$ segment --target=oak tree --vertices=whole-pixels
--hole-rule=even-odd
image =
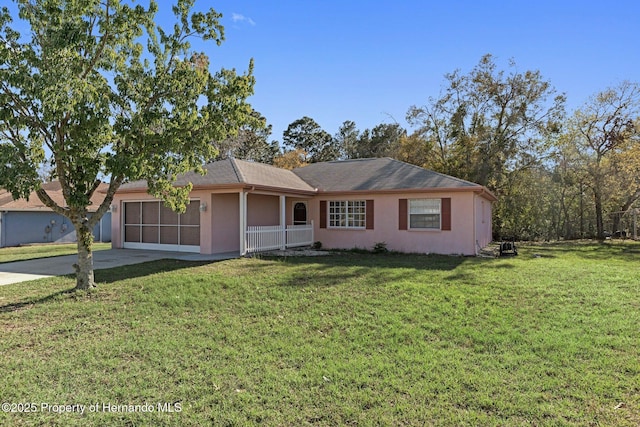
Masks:
[[[177,188],[172,185],[177,175],[192,170],[202,171],[202,164],[216,155],[212,143],[233,134],[252,111],[245,99],[253,93],[252,61],[246,73],[239,75],[234,70],[222,69],[212,74],[207,55],[193,49],[190,43],[194,38],[219,45],[224,39],[224,30],[219,21],[222,16],[212,9],[204,12],[194,11],[194,0],[179,0],[172,9],[175,21],[168,29],[157,25],[158,4],[152,0],[147,7],[120,0],[16,0],[13,8],[0,9],[0,186],[10,191],[15,198],[26,197],[34,190],[46,206],[68,218],[75,227],[78,241],[77,288],[85,290],[94,286],[91,229],[110,207],[115,191],[127,180],[146,179],[150,192],[176,211],[184,210],[191,186]],[[52,164],[66,203],[58,205],[42,187],[37,173],[45,163]],[[89,214],[90,200],[102,179],[108,179],[109,185],[104,200],[93,215]]]
[[[501,218],[509,212],[505,205],[515,203],[520,196],[511,192],[520,190],[512,181],[519,179],[519,173],[535,166],[547,153],[549,142],[557,137],[564,117],[564,95],[557,94],[549,82],[544,79],[538,71],[519,72],[512,60],[509,65],[510,71],[499,70],[492,55],[485,55],[467,75],[458,70],[446,75],[447,84],[442,94],[436,98],[430,98],[425,105],[411,107],[407,115],[408,122],[416,128],[414,138],[410,142],[427,141],[420,146],[429,150],[428,158],[422,164],[432,164],[440,167],[438,171],[487,186],[500,198],[496,205],[494,229],[497,233],[503,232],[502,223],[513,222],[513,218]]]
[[[231,136],[220,142],[214,144],[219,152],[217,159],[235,158],[245,160],[268,164],[272,164],[275,157],[281,152],[277,141],[268,141],[272,131],[272,125],[268,125],[265,117],[256,111],[252,111],[251,120],[246,123],[240,128],[235,136]]]
[[[569,122],[564,140],[572,145],[579,154],[583,171],[587,178],[586,185],[591,190],[596,219],[596,231],[598,239],[605,239],[605,201],[621,189],[625,194],[622,208],[627,209],[635,202],[640,194],[637,178],[637,164],[633,161],[640,139],[640,85],[627,81],[598,93],[576,112]]]

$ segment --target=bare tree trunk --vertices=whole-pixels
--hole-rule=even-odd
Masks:
[[[92,252],[93,236],[90,228],[87,225],[85,220],[82,224],[75,224],[77,236],[78,263],[73,265],[76,271],[76,289],[81,290],[87,290],[95,287],[93,263],[93,256]]]
[[[595,209],[596,217],[596,225],[597,239],[603,241],[605,240],[604,229],[603,211],[602,200],[602,196],[600,187],[598,185],[594,192]]]

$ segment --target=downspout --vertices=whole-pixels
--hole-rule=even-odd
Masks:
[[[287,246],[286,225],[286,196],[280,194],[279,198],[280,202],[279,212],[280,216],[279,220],[281,229],[280,234],[281,232],[281,243],[280,250],[285,250]]]
[[[246,200],[245,196],[246,192],[245,193],[244,188],[239,194],[239,232],[240,236],[239,248],[240,256],[246,256]]]
[[[474,250],[475,256],[478,256],[479,251],[478,250],[479,242],[478,244],[477,233],[477,224],[476,220],[477,210],[477,197],[478,197],[476,193],[473,193],[473,231]]]
[[[3,235],[3,229],[4,225],[3,218],[3,214],[4,213],[0,212],[0,248],[4,247],[3,240],[2,241]]]

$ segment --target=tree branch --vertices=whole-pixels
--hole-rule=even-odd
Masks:
[[[112,178],[106,193],[105,197],[100,206],[92,216],[88,220],[87,226],[92,229],[98,222],[103,215],[109,210],[115,194],[124,181],[124,177],[121,175]]]
[[[69,218],[69,214],[70,212],[68,208],[66,209],[59,206],[49,195],[44,189],[40,186],[36,191],[37,196],[44,204],[55,212]]]

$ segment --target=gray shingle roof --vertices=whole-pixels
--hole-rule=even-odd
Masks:
[[[204,175],[192,172],[179,176],[175,183],[176,186],[183,186],[190,182],[196,187],[202,186],[247,185],[252,185],[300,191],[315,191],[312,187],[296,175],[292,171],[274,167],[269,165],[236,159],[226,159],[207,164],[203,168],[208,172]],[[146,189],[146,181],[134,181],[122,185],[120,189],[125,190]]]
[[[480,185],[453,177],[428,170],[423,168],[390,158],[368,158],[366,159],[358,159],[317,163],[292,170],[294,173],[312,186],[322,191],[369,191],[438,188],[448,189],[457,188],[482,188]]]
[[[370,158],[316,163],[290,171],[264,164],[235,159],[229,159],[213,162],[203,166],[208,171],[204,176],[193,172],[180,176],[176,182],[176,186],[182,186],[190,182],[196,187],[235,186],[252,186],[277,189],[283,191],[297,191],[313,193],[317,190],[326,192],[355,191],[387,191],[441,189],[451,190],[456,189],[487,193],[489,198],[495,198],[484,187],[474,183],[432,171],[390,158]],[[135,181],[121,186],[122,191],[146,190],[146,181]]]

